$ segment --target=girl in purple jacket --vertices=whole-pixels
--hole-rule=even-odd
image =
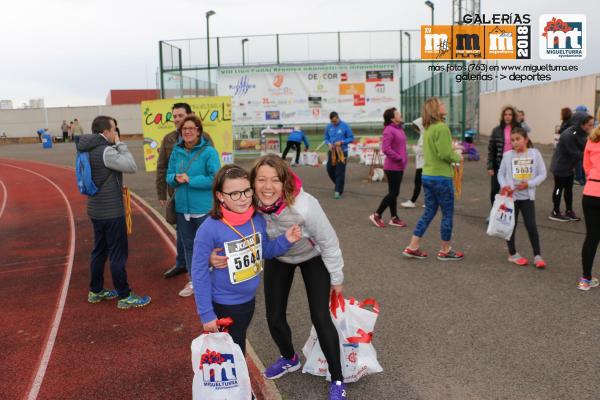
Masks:
[[[397,200],[404,171],[407,164],[406,136],[402,126],[403,123],[401,113],[395,108],[390,108],[383,113],[384,125],[382,145],[382,150],[385,155],[384,170],[388,183],[388,193],[382,200],[376,212],[368,217],[374,225],[383,229],[386,225],[382,218],[382,214],[389,206],[391,217],[389,225],[401,227],[405,227],[406,223],[397,216]]]

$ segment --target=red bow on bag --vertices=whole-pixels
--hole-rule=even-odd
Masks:
[[[345,300],[342,294],[340,292],[339,294],[334,291],[331,292],[330,305],[330,310],[335,319],[336,317],[337,319],[337,309],[340,307],[343,313],[345,310]]]
[[[373,332],[369,332],[369,333],[365,332],[363,329],[359,329],[358,328],[357,333],[358,336],[349,337],[346,339],[348,343],[370,343],[372,340],[373,336]]]

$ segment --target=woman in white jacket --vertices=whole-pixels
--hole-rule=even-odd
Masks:
[[[413,125],[418,133],[419,134],[419,138],[416,145],[413,145],[413,150],[415,154],[415,171],[414,186],[413,193],[411,198],[400,205],[405,208],[414,208],[416,201],[420,194],[422,185],[422,170],[424,165],[423,142],[423,134],[425,130],[423,126],[422,119],[420,116],[419,118],[413,121]]]
[[[517,225],[518,213],[522,213],[525,224],[534,254],[534,263],[537,268],[545,268],[546,264],[541,255],[539,239],[535,217],[535,208],[534,204],[536,187],[540,185],[546,178],[547,174],[543,159],[539,151],[534,149],[526,131],[522,128],[517,127],[512,129],[511,138],[512,150],[504,153],[497,176],[502,192],[513,196],[515,207],[514,213],[515,225],[512,235],[508,243],[509,254],[508,261],[523,266],[527,265],[529,261],[517,252],[515,244],[515,236]]]

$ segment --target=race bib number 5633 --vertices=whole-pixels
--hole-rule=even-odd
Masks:
[[[237,284],[251,279],[258,275],[263,270],[262,242],[260,232],[254,235],[250,235],[233,241],[225,242],[225,253],[228,258],[228,269],[231,284]]]

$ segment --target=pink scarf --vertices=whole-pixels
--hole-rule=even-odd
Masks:
[[[255,210],[253,206],[250,206],[246,212],[240,214],[227,209],[221,204],[220,209],[223,215],[223,219],[227,220],[231,225],[236,226],[244,225],[246,223],[251,219],[254,214]]]

